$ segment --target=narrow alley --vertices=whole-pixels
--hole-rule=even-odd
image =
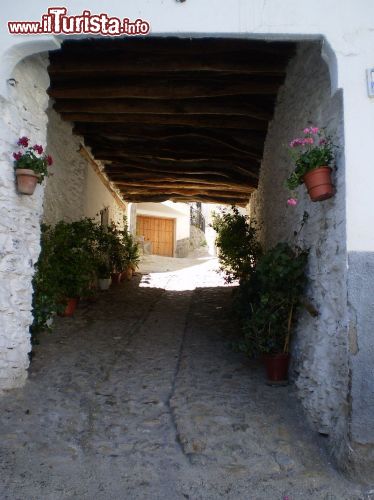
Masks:
[[[149,259],[133,280],[112,286],[108,293],[101,292],[96,302],[81,303],[73,318],[58,318],[53,333],[44,333],[36,347],[28,381],[24,388],[14,390],[0,400],[0,423],[2,431],[0,461],[1,473],[0,498],[4,500],[111,499],[227,499],[295,500],[304,499],[349,500],[365,498],[359,487],[349,482],[333,468],[324,449],[323,438],[308,429],[291,386],[273,388],[265,384],[262,366],[233,351],[229,345],[236,335],[235,321],[230,319],[230,305],[233,288],[225,286],[216,269],[216,259]],[[160,262],[164,262],[162,272],[151,272]]]

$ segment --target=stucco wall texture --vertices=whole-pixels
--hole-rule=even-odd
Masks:
[[[300,44],[297,56],[290,62],[285,83],[278,96],[274,118],[269,127],[260,175],[259,189],[252,201],[253,211],[261,227],[260,234],[265,247],[270,247],[281,240],[310,249],[308,268],[309,284],[305,295],[319,312],[318,317],[313,317],[306,311],[301,312],[293,345],[293,374],[300,399],[315,429],[330,436],[331,445],[337,457],[343,456],[346,443],[348,386],[349,378],[347,351],[347,331],[348,327],[347,302],[344,161],[341,148],[337,155],[337,167],[333,174],[336,193],[332,199],[315,203],[311,202],[304,186],[299,187],[297,191],[299,201],[297,207],[288,207],[286,202],[291,193],[283,185],[293,167],[287,146],[291,139],[298,137],[303,129],[311,124],[327,128],[328,132],[334,135],[335,143],[339,145],[343,144],[343,124],[342,99],[340,91],[331,96],[328,68],[320,57],[320,45],[316,43]],[[294,232],[298,231],[305,211],[310,215],[301,232],[295,237]]]
[[[23,385],[26,379],[29,362],[28,355],[30,348],[29,326],[32,321],[31,309],[32,291],[31,281],[39,251],[40,223],[42,212],[43,186],[38,185],[33,196],[20,195],[16,193],[12,154],[17,150],[16,142],[20,136],[28,136],[33,144],[38,143],[45,146],[46,140],[47,117],[45,113],[48,103],[48,97],[45,91],[49,84],[46,68],[48,61],[46,57],[34,56],[19,63],[14,71],[15,86],[11,88],[9,101],[0,100],[0,306],[1,325],[0,346],[0,391]]]
[[[64,121],[53,109],[50,102],[48,110],[48,153],[53,157],[54,163],[52,169],[53,175],[48,178],[45,189],[43,221],[48,224],[54,224],[60,220],[71,221],[77,220],[83,217],[88,217],[100,220],[100,209],[109,208],[109,220],[122,226],[123,218],[127,210],[127,206],[120,207],[113,196],[103,183],[92,167],[78,152],[80,145],[84,143],[83,138],[72,133],[72,124]]]
[[[47,114],[49,77],[47,71],[48,59],[46,55],[28,57],[19,63],[14,70],[15,85],[10,87],[10,96],[8,101],[0,99],[0,282],[0,306],[1,324],[0,347],[0,391],[23,385],[27,377],[30,346],[29,326],[32,322],[31,306],[32,296],[32,277],[40,249],[40,222],[53,224],[60,220],[75,220],[85,216],[94,217],[101,208],[109,207],[110,220],[122,222],[126,207],[122,211],[92,168],[78,153],[79,138],[73,136],[70,124],[63,122],[57,114],[49,108]],[[17,139],[22,136],[28,136],[33,144],[42,144],[53,157],[54,163],[51,169],[52,175],[42,185],[38,185],[33,196],[19,195],[16,190],[12,155],[17,149]]]

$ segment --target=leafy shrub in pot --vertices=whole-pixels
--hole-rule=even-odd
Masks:
[[[241,300],[247,304],[247,316],[243,322],[244,337],[239,343],[239,348],[251,356],[261,354],[277,354],[282,353],[287,354],[289,350],[290,337],[297,313],[302,303],[304,289],[307,281],[306,268],[308,252],[297,247],[293,248],[286,243],[279,243],[274,247],[266,252],[260,259],[250,279],[241,286]]]
[[[96,234],[96,224],[90,219],[83,219],[79,221],[71,222],[60,221],[54,226],[42,225],[41,252],[36,267],[36,271],[33,280],[34,293],[33,298],[33,312],[34,320],[31,331],[34,336],[42,329],[48,328],[48,320],[56,313],[63,313],[67,304],[67,299],[76,298],[83,295],[88,297],[92,292],[92,282],[95,276],[96,266],[95,248]]]
[[[219,251],[218,257],[221,271],[225,273],[225,278],[228,283],[237,280],[242,281],[246,281],[253,272],[257,262],[262,252],[261,247],[257,239],[257,234],[254,224],[251,224],[248,216],[241,214],[234,205],[229,209],[224,209],[219,213],[213,214],[211,227],[217,232],[216,245]]]

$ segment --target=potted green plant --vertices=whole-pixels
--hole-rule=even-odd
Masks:
[[[336,148],[333,143],[331,137],[325,134],[325,130],[320,128],[311,126],[303,129],[303,137],[299,137],[292,140],[289,145],[291,155],[295,165],[295,168],[288,178],[286,182],[287,187],[292,191],[296,189],[301,184],[305,183],[310,197],[312,201],[320,201],[328,199],[334,195],[334,189],[331,178],[332,165],[335,157],[334,153]],[[294,196],[288,199],[288,205],[296,205],[298,199]]]
[[[98,280],[99,288],[102,290],[106,290],[110,287],[111,281],[111,272],[112,268],[110,258],[110,253],[113,242],[113,235],[108,229],[108,228],[101,225],[96,225],[95,242],[94,248],[95,254],[95,272]]]
[[[131,280],[134,272],[135,272],[140,262],[140,252],[138,243],[135,240],[133,236],[127,229],[126,226],[123,232],[122,230],[122,238],[124,250],[124,261],[125,267],[124,276],[127,280]]]
[[[305,271],[308,256],[308,252],[299,248],[292,249],[287,243],[279,243],[262,256],[249,280],[243,284],[241,292],[249,310],[248,316],[244,322],[244,338],[239,344],[239,348],[250,355],[261,355],[265,363],[269,382],[276,382],[286,380],[288,371],[290,338],[297,311],[302,303],[302,297],[307,278]]]
[[[109,238],[110,238],[109,252],[109,256],[111,269],[111,273],[112,283],[116,284],[120,283],[121,279],[122,273],[126,266],[125,258],[126,254],[124,246],[122,239],[122,233],[113,222],[112,225],[107,228]]]
[[[108,290],[111,284],[112,279],[111,278],[111,270],[109,262],[109,260],[106,256],[102,256],[98,258],[97,263],[96,269],[98,280],[100,290]]]
[[[82,219],[82,220],[71,222],[60,221],[54,227],[49,229],[49,237],[52,241],[53,251],[50,257],[51,264],[54,270],[55,279],[59,294],[59,301],[65,309],[61,310],[63,315],[72,315],[80,297],[89,295],[91,292],[93,278],[95,275],[95,257],[94,246],[96,230],[94,222],[90,219]]]
[[[225,280],[229,283],[236,280],[240,282],[247,280],[255,268],[257,260],[261,254],[261,247],[258,241],[255,224],[251,223],[248,216],[239,212],[237,207],[233,206],[229,209],[223,209],[219,212],[213,212],[211,227],[216,231],[216,245],[219,251],[219,259],[220,269],[225,275]]]
[[[30,139],[26,137],[20,137],[17,144],[21,149],[17,152],[13,152],[14,163],[17,185],[17,191],[22,194],[33,195],[37,183],[41,183],[48,174],[48,167],[52,165],[53,161],[51,156],[45,154],[42,146],[37,144],[33,146],[29,146]]]
[[[32,344],[37,343],[37,339],[40,332],[44,330],[49,330],[53,316],[57,313],[60,308],[59,300],[60,294],[55,277],[54,262],[53,263],[54,243],[49,226],[42,224],[41,229],[41,251],[37,262],[35,266],[35,272],[33,278],[33,293],[32,306],[33,322],[30,328],[31,338]]]

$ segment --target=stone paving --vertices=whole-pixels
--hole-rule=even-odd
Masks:
[[[330,464],[321,438],[307,428],[291,386],[272,388],[265,384],[261,367],[231,350],[229,345],[236,328],[230,317],[231,288],[225,287],[215,269],[215,260],[180,261],[175,265],[164,259],[161,273],[150,273],[102,292],[95,303],[82,303],[73,318],[57,318],[53,334],[43,334],[37,347],[26,387],[8,393],[0,399],[1,442],[0,447],[0,500],[115,499],[180,499],[297,500],[301,499],[348,500],[371,498],[358,485],[348,482]],[[155,262],[149,261],[142,268],[150,271]]]

